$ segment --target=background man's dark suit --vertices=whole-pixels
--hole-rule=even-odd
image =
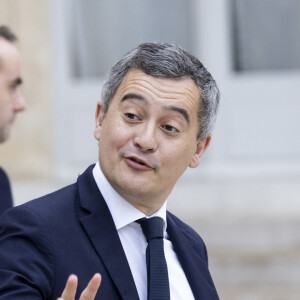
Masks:
[[[0,166],[0,217],[3,213],[3,212],[12,207],[13,204],[11,191],[9,181],[7,176],[3,169]]]
[[[103,278],[96,299],[116,299],[139,300],[138,295],[129,266],[110,213],[92,175],[92,165],[78,179],[76,183],[56,192],[8,211],[0,220],[0,298],[14,300],[55,299],[60,296],[69,274],[73,273],[78,275],[79,281],[78,296],[83,290],[94,273],[99,272]],[[206,249],[203,241],[197,233],[173,215],[167,212],[167,230],[176,252],[181,263],[196,299],[201,300],[219,299],[208,270]],[[2,227],[6,227],[5,236],[1,231]]]

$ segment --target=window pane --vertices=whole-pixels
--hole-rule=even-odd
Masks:
[[[69,28],[71,32],[69,34],[71,41],[71,46],[69,50],[69,56],[71,60],[71,72],[73,77],[83,78],[88,77],[95,77],[103,76],[109,68],[121,57],[128,51],[142,42],[159,41],[166,41],[173,42],[194,53],[192,31],[194,27],[192,23],[193,0],[104,0],[98,1],[94,0],[74,0],[70,2],[71,15]]]
[[[234,49],[233,53],[234,69],[238,71],[266,70],[299,69],[300,65],[300,0],[232,0],[233,40]]]

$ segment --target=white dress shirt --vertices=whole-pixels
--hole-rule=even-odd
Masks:
[[[93,176],[102,195],[107,204],[113,219],[132,273],[140,300],[147,300],[147,271],[145,255],[147,243],[141,228],[139,224],[134,221],[144,217],[149,217],[145,215],[120,196],[112,187],[101,170],[99,163],[98,161],[93,170]],[[170,295],[172,300],[184,300],[194,299],[190,286],[166,231],[167,226],[166,219],[166,201],[161,208],[150,217],[158,216],[164,220],[164,250],[167,263],[170,288]]]

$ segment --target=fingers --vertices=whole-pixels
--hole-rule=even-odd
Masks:
[[[79,300],[94,300],[95,297],[101,282],[101,275],[98,273],[96,273],[93,277],[88,284],[88,285],[82,293]],[[68,299],[63,299],[66,300],[70,300]]]
[[[72,274],[73,275],[70,275],[68,279],[64,290],[62,294],[61,298],[57,299],[60,300],[74,300],[75,298],[78,281],[78,280],[77,276]]]
[[[101,282],[101,275],[97,272],[90,281],[85,289],[82,293],[79,300],[94,300],[95,297]],[[68,279],[64,290],[61,297],[56,300],[74,300],[75,298],[77,288],[78,280],[77,276],[75,275],[70,275]]]

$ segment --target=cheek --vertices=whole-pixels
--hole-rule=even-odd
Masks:
[[[187,158],[187,154],[184,151],[186,150],[179,146],[177,146],[165,152],[164,158],[162,161],[171,168],[174,169],[182,168],[186,163]]]
[[[4,102],[0,103],[0,119],[5,122],[9,119],[11,118],[13,111],[12,106],[9,102],[7,103]]]
[[[132,130],[131,130],[125,126],[124,125],[122,120],[117,121],[104,123],[102,128],[101,137],[105,137],[103,139],[103,144],[107,144],[110,145],[110,149],[112,146],[115,150],[120,148],[130,140],[132,135]]]
[[[4,89],[4,88],[0,90],[1,94],[1,98],[4,105],[5,104],[7,106],[12,106],[13,100],[14,98],[12,92],[7,88]]]
[[[173,169],[180,169],[185,170],[188,166],[189,165],[196,150],[196,144],[191,141],[188,143],[179,143],[168,149],[166,149],[165,154],[165,158],[164,159],[165,163]]]
[[[0,111],[9,111],[10,107],[12,106],[12,102],[13,102],[7,93],[7,91],[3,89],[0,89],[0,96],[1,94],[0,103]]]

